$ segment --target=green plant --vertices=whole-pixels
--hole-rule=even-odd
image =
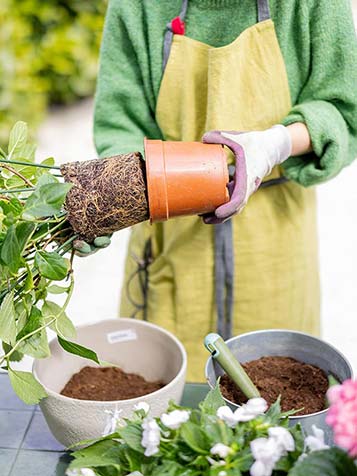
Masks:
[[[122,476],[126,475],[139,476],[286,476],[357,476],[357,469],[352,459],[342,450],[335,448],[311,451],[308,438],[305,440],[300,426],[288,428],[287,414],[281,414],[279,400],[265,413],[252,415],[249,420],[236,417],[236,422],[230,420],[230,414],[235,415],[225,404],[217,385],[200,405],[198,409],[183,408],[171,403],[166,413],[157,418],[149,418],[144,403],[138,405],[130,419],[121,419],[119,415],[114,416],[114,433],[90,442],[80,442],[88,446],[73,453],[74,459],[71,463],[67,475],[72,476]],[[253,407],[261,404],[261,399],[252,399],[246,405]]]
[[[24,354],[35,358],[44,358],[50,355],[46,330],[50,328],[57,333],[59,342],[67,351],[98,361],[97,354],[67,340],[75,337],[75,328],[65,312],[73,290],[74,283],[72,269],[73,252],[72,243],[77,238],[67,221],[63,203],[71,185],[62,181],[52,158],[47,159],[39,164],[34,163],[35,146],[27,141],[27,125],[19,121],[13,128],[11,132],[7,151],[0,149],[0,336],[4,353],[0,358],[0,367],[8,371],[13,388],[25,402],[31,404],[36,403],[46,395],[43,389],[30,373],[12,370],[12,362],[21,360]],[[65,296],[63,305],[59,305],[51,300],[50,295],[60,294]],[[52,283],[64,281],[60,285]]]
[[[0,32],[0,143],[4,144],[6,140],[4,133],[19,116],[35,125],[41,120],[48,104],[55,103],[70,102],[78,98],[85,97],[93,93],[97,70],[97,60],[107,0],[98,0],[94,2],[88,2],[84,0],[21,0],[1,0],[0,5],[0,21],[2,26]]]

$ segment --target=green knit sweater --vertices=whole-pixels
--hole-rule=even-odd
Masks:
[[[293,108],[282,123],[286,125],[296,122],[305,122],[311,135],[314,152],[308,155],[288,159],[284,165],[286,176],[306,186],[317,184],[334,176],[357,156],[357,45],[349,0],[270,0],[270,8],[287,71]],[[95,105],[94,137],[99,156],[105,156],[142,149],[143,137],[161,138],[161,133],[155,119],[155,108],[162,76],[162,60],[163,38],[166,24],[180,13],[181,0],[110,0],[107,14],[101,51],[100,66]],[[245,29],[257,22],[256,0],[189,0],[186,22],[186,35],[190,37],[217,47],[230,43]]]

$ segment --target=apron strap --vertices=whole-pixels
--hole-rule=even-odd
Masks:
[[[215,288],[217,312],[217,331],[225,341],[232,336],[233,312],[233,292],[234,270],[233,230],[232,219],[220,224],[214,226],[215,250]]]
[[[179,16],[174,18],[166,25],[166,29],[164,37],[163,54],[163,63],[162,67],[164,72],[168,60],[171,48],[174,33],[175,34],[179,34],[184,35],[185,31],[185,25],[184,21],[186,16],[188,4],[188,0],[182,0],[181,10]]]
[[[257,0],[258,14],[258,22],[261,22],[270,19],[270,13],[269,4],[269,0]]]

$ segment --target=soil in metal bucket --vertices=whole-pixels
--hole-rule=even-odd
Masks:
[[[99,368],[86,366],[77,373],[73,375],[61,392],[62,395],[73,398],[82,400],[105,401],[125,400],[146,395],[155,391],[161,388],[166,384],[161,381],[151,382],[146,381],[142,376],[131,373],[127,373],[117,367],[109,367]]]
[[[283,411],[296,410],[301,410],[295,415],[304,415],[314,413],[325,409],[325,397],[329,386],[327,377],[322,370],[314,366],[300,362],[292,358],[272,356],[273,357],[263,357],[257,360],[248,362],[242,365],[251,379],[258,389],[262,397],[271,405],[281,396],[281,405]],[[223,396],[229,400],[237,404],[245,403],[247,399],[228,376],[224,375],[221,379],[220,384]]]

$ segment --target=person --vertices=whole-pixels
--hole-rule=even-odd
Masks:
[[[206,217],[184,217],[153,225],[146,223],[135,226],[132,230],[128,251],[120,315],[144,318],[171,331],[181,339],[189,353],[188,380],[202,381],[207,353],[203,346],[203,338],[209,332],[217,330],[225,338],[239,333],[267,328],[285,328],[319,334],[319,290],[315,186],[333,177],[357,156],[357,47],[349,1],[307,0],[177,0],[110,0],[106,18],[95,102],[94,138],[100,157],[143,150],[143,138],[183,141],[201,141],[224,144],[230,152],[229,162],[235,171],[229,185],[231,200]]]

